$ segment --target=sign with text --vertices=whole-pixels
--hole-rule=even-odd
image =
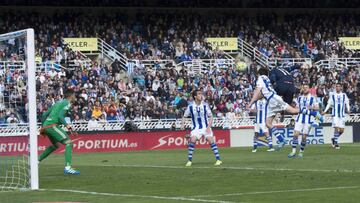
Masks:
[[[63,38],[64,41],[72,50],[77,51],[97,51],[98,49],[98,39],[96,38]]]
[[[75,153],[90,152],[106,152],[125,151],[148,150],[180,149],[187,149],[187,140],[185,137],[186,131],[165,131],[163,132],[137,132],[125,133],[121,132],[117,133],[101,133],[81,134],[75,137],[71,136],[73,143],[73,150]],[[0,137],[0,155],[14,155],[25,154],[29,151],[28,144],[28,138],[25,136],[13,136],[11,137]],[[213,131],[216,142],[219,147],[230,147],[230,130],[215,130]],[[43,152],[46,147],[50,145],[50,141],[45,137],[39,137],[38,142],[38,147],[39,153]],[[197,148],[209,148],[207,141],[202,137],[197,143]],[[64,147],[62,145],[55,153],[60,153],[64,151]]]
[[[360,50],[360,37],[339,37],[339,42],[344,44],[344,45],[346,49],[356,50]]]
[[[211,44],[212,48],[214,49],[218,48],[219,50],[232,51],[237,50],[238,48],[238,39],[236,38],[206,38],[207,42]]]

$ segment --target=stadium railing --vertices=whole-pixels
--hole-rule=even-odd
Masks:
[[[154,119],[150,120],[136,120],[121,122],[117,121],[113,122],[102,121],[98,121],[96,125],[89,126],[88,121],[82,122],[76,122],[72,123],[73,129],[75,131],[81,132],[90,131],[120,131],[125,130],[126,125],[128,123],[136,127],[137,130],[167,130],[172,129],[175,125],[175,128],[180,128],[181,124],[181,119]],[[241,128],[252,128],[254,124],[254,117],[245,117],[243,118],[214,118],[213,127],[216,128],[228,129]],[[28,129],[28,124],[4,124],[0,126],[0,136],[18,136],[26,134]],[[349,114],[347,120],[348,123],[353,123],[360,122],[360,114]],[[285,116],[284,122],[275,124],[276,125],[284,126],[289,124],[293,116]],[[326,116],[324,123],[328,124],[332,122],[332,116]],[[189,118],[184,125],[189,129],[191,125],[191,121]]]
[[[360,64],[360,58],[331,58],[333,59],[320,60],[316,62],[315,63],[316,67],[318,68],[322,68],[322,67],[330,69],[330,68],[339,67],[343,67],[356,66]]]
[[[204,73],[214,68],[221,68],[225,69],[229,67],[235,67],[235,59],[194,59],[196,60],[188,61],[184,61],[178,64],[177,63],[177,67],[185,67],[188,69],[190,74],[197,74]]]

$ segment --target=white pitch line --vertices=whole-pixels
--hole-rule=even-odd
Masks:
[[[189,196],[192,197],[196,198],[207,197],[216,197],[235,196],[251,195],[266,194],[280,193],[295,192],[305,192],[331,190],[351,189],[353,189],[360,188],[360,186],[342,186],[340,187],[336,187],[318,188],[298,189],[286,190],[268,191],[247,192],[243,193],[231,193],[227,194],[211,195],[203,195]]]
[[[128,197],[144,198],[159,199],[169,200],[180,201],[187,201],[200,202],[219,203],[233,203],[235,202],[217,200],[213,200],[201,199],[189,197],[173,197],[159,196],[141,195],[129,194],[109,193],[96,192],[88,191],[75,190],[61,189],[38,189],[41,191],[61,192],[65,192],[83,194],[97,195],[104,196],[109,196]]]
[[[352,173],[359,173],[360,171],[358,170],[339,169],[337,170],[317,169],[300,169],[280,168],[262,168],[244,167],[226,166],[214,167],[216,166],[211,167],[203,166],[193,166],[189,167],[181,166],[158,165],[114,165],[107,164],[103,165],[78,165],[81,166],[90,166],[111,167],[123,167],[144,168],[159,168],[180,169],[188,169],[192,168],[199,169],[221,169],[242,170],[248,170],[269,171],[289,171],[310,172],[333,172]]]

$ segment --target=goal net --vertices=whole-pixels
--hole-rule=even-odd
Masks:
[[[35,60],[34,29],[28,29],[2,34],[0,34],[0,191],[32,189],[38,189],[38,173],[37,150],[37,131],[36,88],[35,74],[36,70]]]

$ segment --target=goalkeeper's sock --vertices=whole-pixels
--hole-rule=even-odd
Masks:
[[[48,146],[45,150],[40,156],[39,158],[39,162],[46,158],[48,156],[58,148],[57,146],[51,145],[52,146]]]
[[[220,157],[218,149],[216,143],[215,142],[211,144],[211,147],[214,154],[216,158],[216,160],[220,160]]]
[[[71,167],[72,163],[72,146],[74,145],[70,144],[66,144],[65,147],[65,165],[66,167],[69,166]]]
[[[191,163],[193,155],[193,154],[195,147],[195,143],[190,142],[188,146],[188,159]]]

